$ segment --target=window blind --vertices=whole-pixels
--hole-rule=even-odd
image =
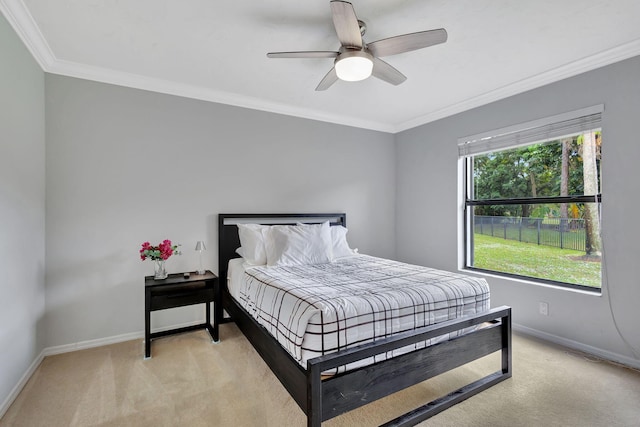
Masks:
[[[602,104],[549,117],[459,139],[458,144],[459,157],[464,157],[488,153],[530,144],[537,142],[542,143],[600,128],[602,112],[605,110]]]

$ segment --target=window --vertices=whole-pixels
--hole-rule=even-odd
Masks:
[[[600,223],[602,146],[601,121],[602,105],[559,115],[459,140],[459,154],[464,164],[465,267],[471,269],[597,292],[601,289],[601,250]]]

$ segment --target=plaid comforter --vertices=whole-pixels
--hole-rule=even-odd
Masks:
[[[246,269],[239,293],[240,303],[261,324],[304,366],[309,358],[352,347],[397,333],[483,311],[490,309],[488,283],[483,279],[364,255],[360,255],[325,264],[269,268],[259,267]],[[405,352],[417,347],[432,344],[428,342],[402,350]],[[377,357],[392,357],[396,353]]]

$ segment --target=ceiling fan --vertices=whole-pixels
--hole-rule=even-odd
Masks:
[[[438,29],[411,33],[383,39],[370,43],[365,43],[362,37],[365,33],[367,27],[363,21],[358,20],[352,4],[341,0],[332,0],[330,4],[334,26],[341,45],[339,51],[315,51],[271,52],[266,54],[270,58],[334,58],[334,66],[325,76],[314,90],[319,91],[326,90],[339,79],[346,81],[358,81],[366,79],[371,75],[394,85],[398,85],[406,80],[406,76],[379,58],[424,48],[447,41],[447,33],[445,29]]]

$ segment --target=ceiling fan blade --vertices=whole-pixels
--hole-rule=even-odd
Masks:
[[[434,45],[446,42],[448,36],[445,29],[438,29],[411,33],[402,35],[379,40],[368,44],[367,48],[374,56],[381,57],[392,55],[428,47]]]
[[[374,57],[372,62],[374,63],[373,68],[372,75],[393,85],[398,85],[404,82],[408,78],[396,69],[386,62],[378,58]]]
[[[318,85],[315,90],[318,91],[323,91],[327,89],[337,81],[338,79],[334,66],[333,68],[329,71]]]
[[[331,51],[298,51],[296,52],[271,52],[267,53],[267,57],[272,58],[336,58],[339,52]]]
[[[363,48],[362,36],[360,30],[360,26],[353,7],[351,3],[339,0],[333,0],[330,3],[334,25],[340,43],[345,47],[361,49]]]

